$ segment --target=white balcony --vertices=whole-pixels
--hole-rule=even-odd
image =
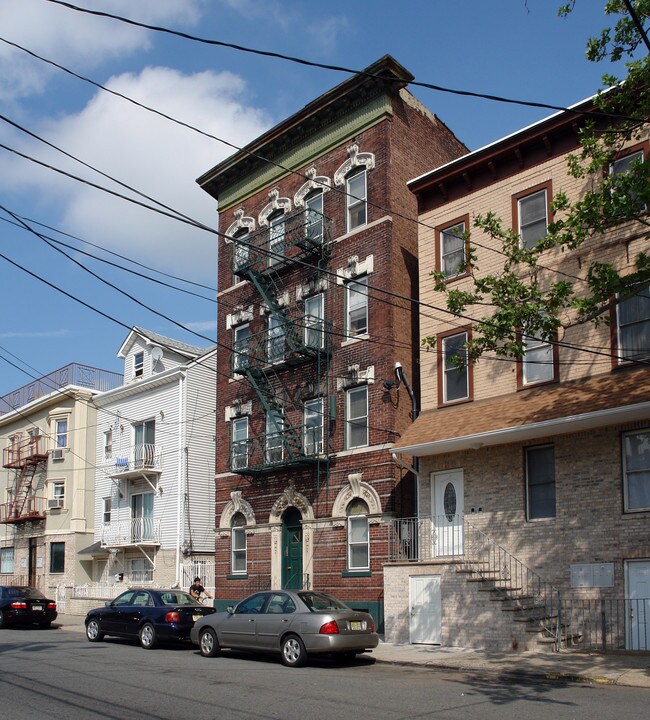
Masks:
[[[106,460],[106,472],[111,477],[125,479],[140,477],[144,475],[159,475],[163,469],[163,449],[161,445],[141,444],[131,447],[126,453],[114,452],[112,458]]]
[[[110,548],[130,546],[156,546],[160,544],[160,521],[152,518],[136,518],[127,520],[105,523],[102,528],[100,541],[102,547]]]

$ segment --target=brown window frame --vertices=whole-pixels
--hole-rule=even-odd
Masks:
[[[560,378],[559,373],[559,350],[557,342],[557,334],[554,334],[552,338],[547,341],[551,346],[552,350],[553,374],[552,378],[533,382],[524,382],[524,358],[517,358],[516,365],[516,372],[517,390],[525,390],[534,387],[539,387],[545,385],[555,384],[559,382]],[[523,333],[519,332],[516,340],[521,341]]]
[[[512,210],[512,227],[519,237],[520,243],[520,247],[523,247],[519,222],[519,201],[527,197],[544,190],[546,191],[546,204],[547,228],[553,221],[553,215],[551,209],[551,204],[553,195],[552,190],[552,182],[550,179],[546,181],[516,193],[511,196]]]
[[[471,326],[465,326],[438,333],[436,342],[437,354],[438,404],[440,407],[461,404],[473,401],[474,390],[473,383],[473,366],[471,362],[467,362],[467,387],[468,393],[467,397],[453,400],[445,400],[444,383],[445,381],[444,370],[443,344],[446,339],[455,335],[465,334],[467,343],[471,340],[472,335]]]
[[[436,272],[442,272],[443,265],[442,261],[443,243],[443,237],[444,231],[455,227],[462,223],[464,224],[464,233],[468,233],[467,237],[464,244],[465,264],[464,272],[460,272],[446,277],[445,282],[449,283],[465,277],[470,274],[469,255],[469,251],[470,245],[469,240],[469,213],[450,221],[435,227],[435,264]]]

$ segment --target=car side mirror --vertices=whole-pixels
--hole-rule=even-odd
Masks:
[[[112,605],[112,601],[105,601],[105,606],[109,607],[110,606]]]
[[[232,606],[228,606],[227,608],[227,612],[232,615],[233,613],[234,615],[234,607]]]

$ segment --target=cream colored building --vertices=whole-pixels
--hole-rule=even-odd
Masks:
[[[0,399],[0,444],[3,452],[0,474],[0,584],[29,584],[52,596],[58,591],[63,599],[66,589],[89,582],[91,577],[92,559],[77,553],[92,542],[94,529],[94,499],[96,411],[92,403],[93,395],[121,384],[120,374],[73,363],[12,392]]]
[[[646,284],[635,297],[613,304],[604,324],[575,326],[551,342],[529,339],[523,359],[512,361],[489,354],[459,371],[451,360],[471,335],[481,312],[473,308],[464,319],[438,310],[446,305],[444,294],[435,291],[430,274],[433,269],[445,272],[448,287],[470,289],[466,260],[469,245],[475,249],[480,273],[495,272],[505,262],[494,240],[473,226],[475,215],[493,212],[526,243],[536,243],[552,220],[551,200],[561,189],[575,200],[589,190],[589,179],[576,180],[567,173],[567,155],[577,148],[576,125],[584,121],[580,114],[565,111],[413,180],[409,185],[419,201],[420,337],[436,337],[435,351],[420,353],[421,414],[392,450],[395,460],[419,473],[418,517],[395,520],[385,579],[387,639],[394,641],[511,649],[539,647],[544,642],[563,646],[650,649],[650,295]],[[639,251],[648,251],[647,228],[632,221],[620,224],[571,252],[548,251],[540,257],[540,278],[548,283],[568,278],[580,285],[591,262],[596,259],[626,273]],[[623,171],[632,158],[648,159],[648,141],[630,143],[610,170]]]

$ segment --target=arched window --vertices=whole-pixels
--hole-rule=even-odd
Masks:
[[[246,524],[246,520],[243,514],[238,512],[233,515],[231,523],[231,570],[233,574],[245,574],[247,571],[247,544],[245,528]]]
[[[348,570],[369,570],[369,529],[368,514],[369,510],[366,502],[359,498],[355,498],[348,504],[347,510]]]
[[[248,265],[249,255],[249,232],[248,228],[244,227],[237,231],[233,238],[233,270],[237,282],[241,280],[236,274]]]

